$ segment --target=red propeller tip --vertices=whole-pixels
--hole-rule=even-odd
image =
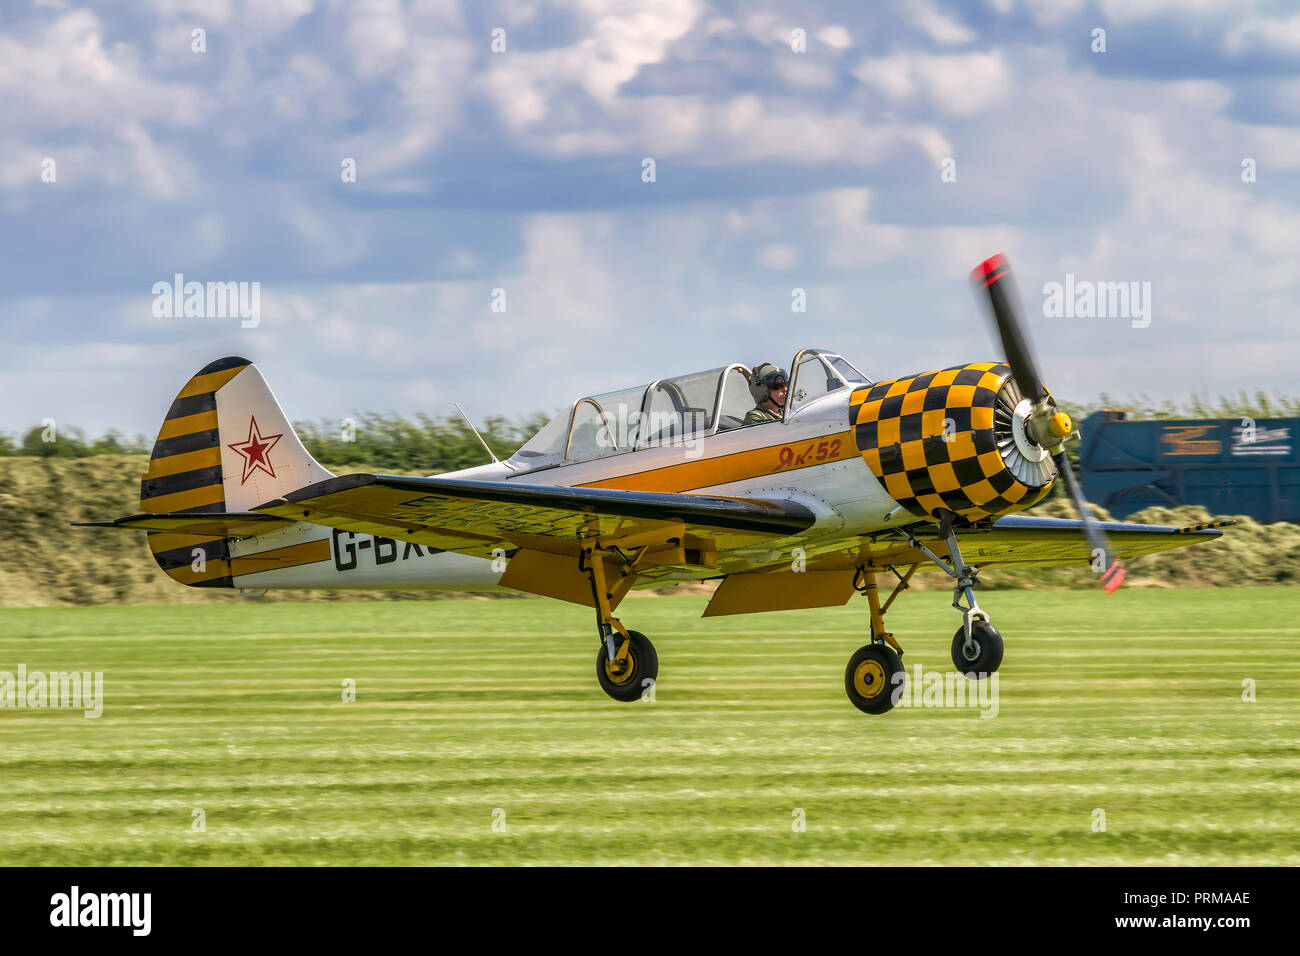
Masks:
[[[1125,579],[1127,572],[1123,565],[1117,560],[1111,566],[1102,577],[1102,581],[1105,593],[1108,594],[1112,593],[1121,586]]]
[[[1004,254],[999,253],[987,259],[976,267],[970,274],[972,281],[983,287],[988,285],[1005,275],[1009,265]]]

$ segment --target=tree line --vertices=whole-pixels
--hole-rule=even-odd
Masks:
[[[466,423],[456,416],[440,417],[419,413],[410,418],[393,413],[370,413],[341,421],[300,421],[293,424],[304,444],[319,461],[332,467],[361,466],[398,471],[437,473],[483,464],[490,459]],[[1079,423],[1092,412],[1104,409],[1125,409],[1135,419],[1204,418],[1265,418],[1300,417],[1300,397],[1241,392],[1234,395],[1193,395],[1184,404],[1154,402],[1145,395],[1118,401],[1103,393],[1098,401],[1084,406],[1062,401],[1061,406]],[[117,454],[149,454],[153,441],[139,434],[130,439],[115,428],[92,440],[79,427],[58,428],[42,423],[17,436],[0,432],[0,458],[17,456],[77,458]],[[497,457],[507,458],[550,419],[541,412],[513,419],[495,415],[479,423],[480,433]]]
[[[334,468],[356,465],[398,471],[443,472],[489,462],[488,454],[463,419],[456,417],[436,417],[420,413],[409,419],[393,413],[368,413],[342,421],[297,421],[293,425],[304,445],[321,462]],[[0,433],[0,457],[37,457],[84,458],[102,455],[149,454],[154,443],[141,434],[130,438],[112,428],[99,438],[91,439],[78,427],[56,427],[46,424],[34,426],[19,437]],[[490,417],[479,425],[480,433],[497,458],[507,458],[550,419],[539,413],[512,421],[503,417]]]

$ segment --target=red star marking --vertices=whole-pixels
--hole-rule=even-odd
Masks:
[[[243,473],[241,479],[241,486],[254,471],[261,470],[274,479],[275,473],[269,458],[269,452],[278,442],[284,434],[261,436],[254,416],[250,418],[249,438],[243,443],[236,442],[227,446],[244,457]]]

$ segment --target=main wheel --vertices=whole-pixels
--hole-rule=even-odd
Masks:
[[[981,620],[972,621],[972,648],[966,647],[964,626],[956,632],[951,647],[952,659],[958,670],[968,675],[986,675],[995,672],[1002,662],[1004,650],[1003,638],[997,630],[988,622]]]
[[[596,670],[599,683],[607,695],[616,700],[625,702],[636,701],[652,686],[658,672],[657,654],[653,645],[645,635],[636,631],[628,631],[629,645],[625,661],[621,663],[610,660],[605,643],[601,644],[597,655]],[[615,636],[616,649],[621,642],[621,636]]]
[[[898,655],[885,643],[873,643],[861,647],[849,660],[845,674],[845,688],[850,701],[861,711],[871,714],[882,714],[893,708],[905,682],[905,670]]]

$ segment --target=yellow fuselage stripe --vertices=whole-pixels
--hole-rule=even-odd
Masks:
[[[644,471],[583,483],[579,487],[657,492],[681,492],[797,470],[831,462],[856,458],[860,455],[852,430],[825,436],[763,447],[712,458],[683,462]]]
[[[230,573],[227,561],[223,559],[207,560],[203,572],[194,571],[192,565],[182,565],[165,571],[173,580],[189,585],[226,577]]]
[[[284,569],[327,560],[331,557],[330,541],[327,537],[317,540],[270,550],[254,554],[232,557],[231,562],[232,575],[237,576],[266,571]]]
[[[224,537],[206,535],[180,534],[161,532],[148,535],[147,541],[151,551],[155,554],[184,547],[195,548],[214,541],[223,541]]]

